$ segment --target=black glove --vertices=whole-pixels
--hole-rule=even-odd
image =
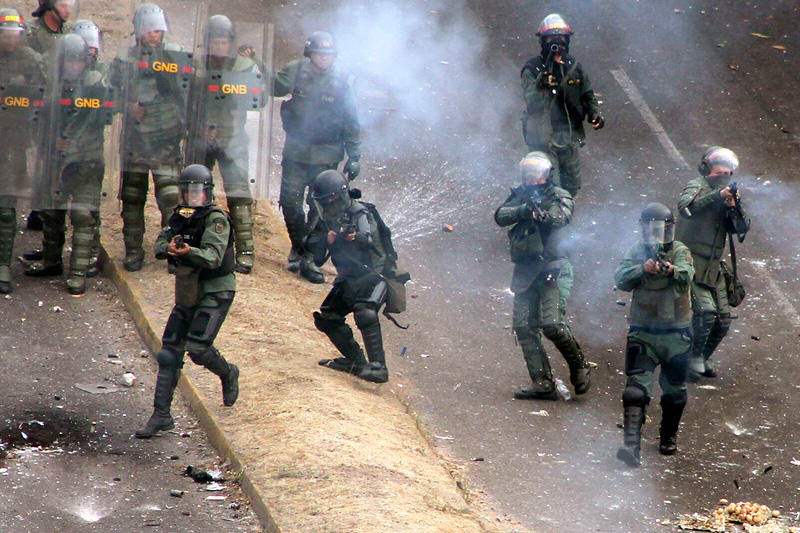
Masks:
[[[360,165],[359,158],[350,157],[346,162],[343,169],[343,173],[347,176],[349,180],[353,180],[359,175],[360,171]]]
[[[596,130],[602,129],[604,125],[604,120],[602,116],[598,115],[591,119],[590,122]]]

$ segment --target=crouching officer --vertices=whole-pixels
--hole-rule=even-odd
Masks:
[[[577,394],[585,394],[590,387],[589,368],[566,320],[566,303],[572,287],[572,268],[564,251],[559,249],[561,231],[571,220],[574,203],[568,192],[552,184],[553,166],[544,152],[531,152],[522,159],[519,169],[522,185],[512,190],[511,194],[494,214],[496,223],[502,227],[513,226],[509,231],[511,257],[514,267],[511,289],[515,294],[513,308],[513,326],[533,384],[514,393],[516,399],[558,399],[548,357],[541,340],[542,333],[553,342],[567,362],[570,370],[570,380]]]
[[[353,199],[348,185],[349,180],[337,170],[328,170],[319,174],[311,186],[311,193],[320,217],[305,241],[305,247],[312,253],[316,266],[322,266],[330,257],[338,272],[332,289],[323,302],[319,311],[313,313],[316,328],[326,334],[344,357],[320,360],[320,365],[356,375],[365,380],[377,383],[388,382],[388,377],[378,312],[387,299],[388,286],[383,273],[391,274],[396,268],[393,251],[387,251],[388,246],[380,231],[377,213],[373,206]],[[354,338],[352,330],[345,322],[345,316],[353,311],[355,323],[361,332],[369,362],[365,359],[363,351]]]
[[[694,272],[691,252],[683,243],[674,240],[675,220],[669,208],[659,203],[651,203],[642,211],[640,222],[644,241],[635,245],[630,249],[615,273],[615,286],[624,291],[633,291],[626,348],[626,386],[623,393],[624,423],[624,445],[617,451],[617,457],[632,467],[640,465],[640,451],[641,431],[650,399],[655,368],[661,364],[659,382],[662,390],[661,403],[662,411],[659,452],[664,455],[673,455],[676,451],[676,435],[687,398],[685,382],[691,348],[691,309],[689,288]]]
[[[190,165],[183,170],[179,178],[180,202],[156,241],[155,254],[157,259],[167,259],[176,266],[175,303],[162,337],[162,350],[157,354],[158,368],[154,398],[154,411],[144,428],[135,433],[136,438],[148,438],[163,430],[173,429],[174,422],[170,414],[170,406],[183,364],[185,351],[193,362],[208,369],[221,378],[224,405],[231,406],[237,401],[239,368],[228,362],[213,345],[215,339],[232,303],[235,293],[233,242],[228,215],[213,203],[213,184],[211,172],[204,165]]]

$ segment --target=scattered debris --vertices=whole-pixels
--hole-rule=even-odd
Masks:
[[[755,335],[751,335],[751,339],[758,341],[760,341],[760,337]]]
[[[704,385],[698,385],[697,388],[699,389],[714,390],[718,390],[718,387],[714,385],[706,384],[702,384]]]
[[[771,465],[769,465],[764,469],[763,474],[767,474],[769,472],[773,469],[773,466]]]
[[[179,490],[174,489],[170,490],[170,496],[181,498],[188,491],[180,490]]]
[[[454,440],[454,437],[450,436],[444,436],[436,435],[435,437],[436,439],[445,440]]]
[[[122,384],[127,387],[131,387],[135,384],[136,380],[136,375],[131,372],[127,372],[123,374],[122,379]]]
[[[753,434],[752,431],[746,429],[738,426],[730,422],[726,422],[726,426],[735,434],[733,435],[739,436],[743,435],[748,436]]]
[[[786,49],[786,47],[781,45],[774,45],[771,47],[778,50],[785,51]]]
[[[103,383],[76,383],[74,386],[80,390],[92,394],[106,394],[120,391],[119,387],[110,386]]]
[[[625,301],[619,300],[618,301],[617,299],[616,304],[620,306],[625,306],[627,305]]]
[[[471,461],[476,462],[482,462],[486,460],[482,457],[474,457],[476,458],[472,458]]]
[[[420,353],[420,358],[426,358],[430,357],[430,354],[422,353],[421,355]]]
[[[533,411],[529,412],[529,414],[537,416],[547,417],[550,416],[548,412],[548,411],[547,411],[543,409],[539,411]]]
[[[800,460],[796,459],[793,456],[793,458],[790,462],[791,464],[796,466],[800,466]]]
[[[407,351],[407,347],[405,346],[404,345],[401,351],[401,356],[405,356],[405,355]]]
[[[206,500],[215,501],[224,501],[227,497],[228,496],[222,495],[211,495],[206,498]]]
[[[189,464],[182,475],[190,477],[196,482],[200,483],[213,482],[211,481],[221,482],[226,481],[220,471],[207,471],[202,469],[196,468]]]
[[[749,34],[755,37],[764,39],[768,39],[771,37],[769,36],[764,34],[753,32],[752,32]]]
[[[57,313],[62,312],[63,312],[63,308],[57,305],[55,306],[53,306],[52,311]]]
[[[442,229],[442,231],[447,232],[452,232],[454,231],[454,227],[453,225],[445,224]]]
[[[225,489],[225,486],[217,482],[211,482],[206,486],[205,490],[208,491],[221,491]]]
[[[677,14],[679,14],[683,12],[680,9],[676,8],[672,10],[674,11],[673,12]]]
[[[107,358],[113,359],[117,359],[119,358],[119,354],[111,353],[112,354],[107,354]]]

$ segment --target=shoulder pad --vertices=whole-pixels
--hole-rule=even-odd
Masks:
[[[570,193],[564,189],[561,188],[557,186],[553,186],[553,192],[554,196],[560,199],[566,199],[571,200],[573,199]]]
[[[369,213],[369,207],[363,203],[359,201],[353,201],[352,204],[348,210],[350,214],[354,215],[362,213]]]

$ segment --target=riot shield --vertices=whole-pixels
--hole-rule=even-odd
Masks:
[[[197,71],[191,94],[189,130],[189,140],[185,148],[186,164],[199,163],[217,171],[216,190],[224,189],[229,204],[252,200],[251,186],[264,172],[264,140],[268,137],[265,111],[270,101],[266,84],[265,67],[261,59],[265,46],[265,25],[251,22],[233,21],[224,15],[213,15],[204,21],[201,36],[201,47],[196,56]]]
[[[8,13],[0,13],[0,136],[3,140],[3,148],[0,152],[0,209],[14,208],[19,199],[29,199],[33,189],[32,184],[35,156],[32,152],[39,141],[44,120],[46,92],[46,69],[38,55],[29,47],[21,17]],[[18,25],[13,23],[14,18],[19,19]]]
[[[101,73],[91,69],[88,46],[80,35],[69,35],[61,39],[55,59],[50,63],[42,126],[38,144],[37,168],[34,193],[32,197],[32,208],[39,210],[69,210],[95,216],[99,211],[100,196],[103,178],[104,144],[105,127],[112,122],[115,105],[113,90],[107,86]]]

